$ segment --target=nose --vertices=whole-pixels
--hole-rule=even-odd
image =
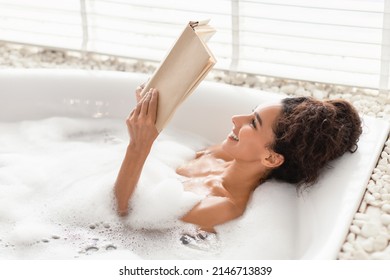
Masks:
[[[234,115],[233,117],[232,115],[232,120],[233,124],[237,127],[241,127],[243,123],[247,120],[248,116],[249,115]]]

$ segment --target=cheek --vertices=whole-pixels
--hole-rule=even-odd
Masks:
[[[226,139],[223,144],[223,149],[237,160],[248,161],[257,161],[263,159],[264,153],[268,151],[265,146],[264,140],[259,137],[253,137],[253,135],[244,135],[244,133],[240,135],[240,142],[232,142]]]
[[[255,133],[247,132],[242,134],[242,136],[238,146],[239,146],[241,152],[246,154],[246,157],[249,158],[251,157],[253,160],[257,160],[261,159],[268,154],[268,147],[269,145],[272,141],[272,137],[267,137],[270,135],[261,135],[260,136],[258,132]]]
[[[243,155],[248,160],[253,161],[262,159],[263,156],[266,151],[266,149],[262,142],[254,141],[249,141],[246,143],[240,143],[242,144],[240,148],[242,148],[240,150]]]

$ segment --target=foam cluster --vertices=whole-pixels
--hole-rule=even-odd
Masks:
[[[129,205],[129,215],[124,218],[117,217],[113,195],[113,188],[129,139],[124,122],[120,120],[51,118],[37,121],[25,121],[17,123],[0,123],[2,134],[0,141],[0,259],[55,259],[84,258],[171,259],[250,258],[291,257],[293,244],[289,230],[294,229],[293,218],[296,200],[295,192],[286,191],[283,187],[265,186],[257,190],[244,215],[238,219],[217,228],[218,234],[197,247],[184,246],[180,240],[183,234],[197,234],[196,226],[179,221],[181,217],[203,197],[184,190],[180,178],[175,171],[177,167],[195,156],[196,151],[207,144],[203,139],[181,132],[169,130],[159,136],[146,162],[139,182]],[[285,207],[279,207],[275,200],[281,201]]]
[[[126,241],[125,232],[131,229],[166,230],[176,225],[176,221],[200,199],[193,194],[185,192],[173,168],[196,154],[193,149],[173,141],[172,137],[161,135],[145,165],[145,169],[134,198],[131,202],[131,215],[124,221],[118,218],[115,211],[112,189],[128,142],[128,135],[122,121],[112,120],[91,120],[60,118],[51,118],[39,121],[25,121],[18,123],[0,123],[2,134],[0,141],[0,249],[2,258],[38,258],[47,256],[72,257],[97,251],[117,249]]]

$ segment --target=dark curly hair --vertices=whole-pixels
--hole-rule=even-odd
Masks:
[[[310,97],[298,97],[294,98],[286,98],[282,100],[282,111],[280,116],[274,127],[275,140],[270,148],[274,151],[284,156],[284,161],[282,165],[274,169],[269,173],[268,178],[273,178],[296,184],[299,189],[304,189],[316,182],[323,167],[327,165],[330,161],[339,157],[347,151],[354,153],[357,149],[357,143],[362,131],[361,120],[355,108],[348,102],[340,99],[334,100],[320,101]]]

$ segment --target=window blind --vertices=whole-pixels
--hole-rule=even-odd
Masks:
[[[0,40],[58,48],[109,54],[157,62],[164,58],[168,50],[189,20],[210,19],[217,32],[208,44],[218,60],[215,68],[225,70],[302,80],[367,87],[389,91],[390,61],[390,0],[206,0],[186,1],[166,0],[162,1],[150,0],[70,0],[66,1],[54,0],[0,0]]]

